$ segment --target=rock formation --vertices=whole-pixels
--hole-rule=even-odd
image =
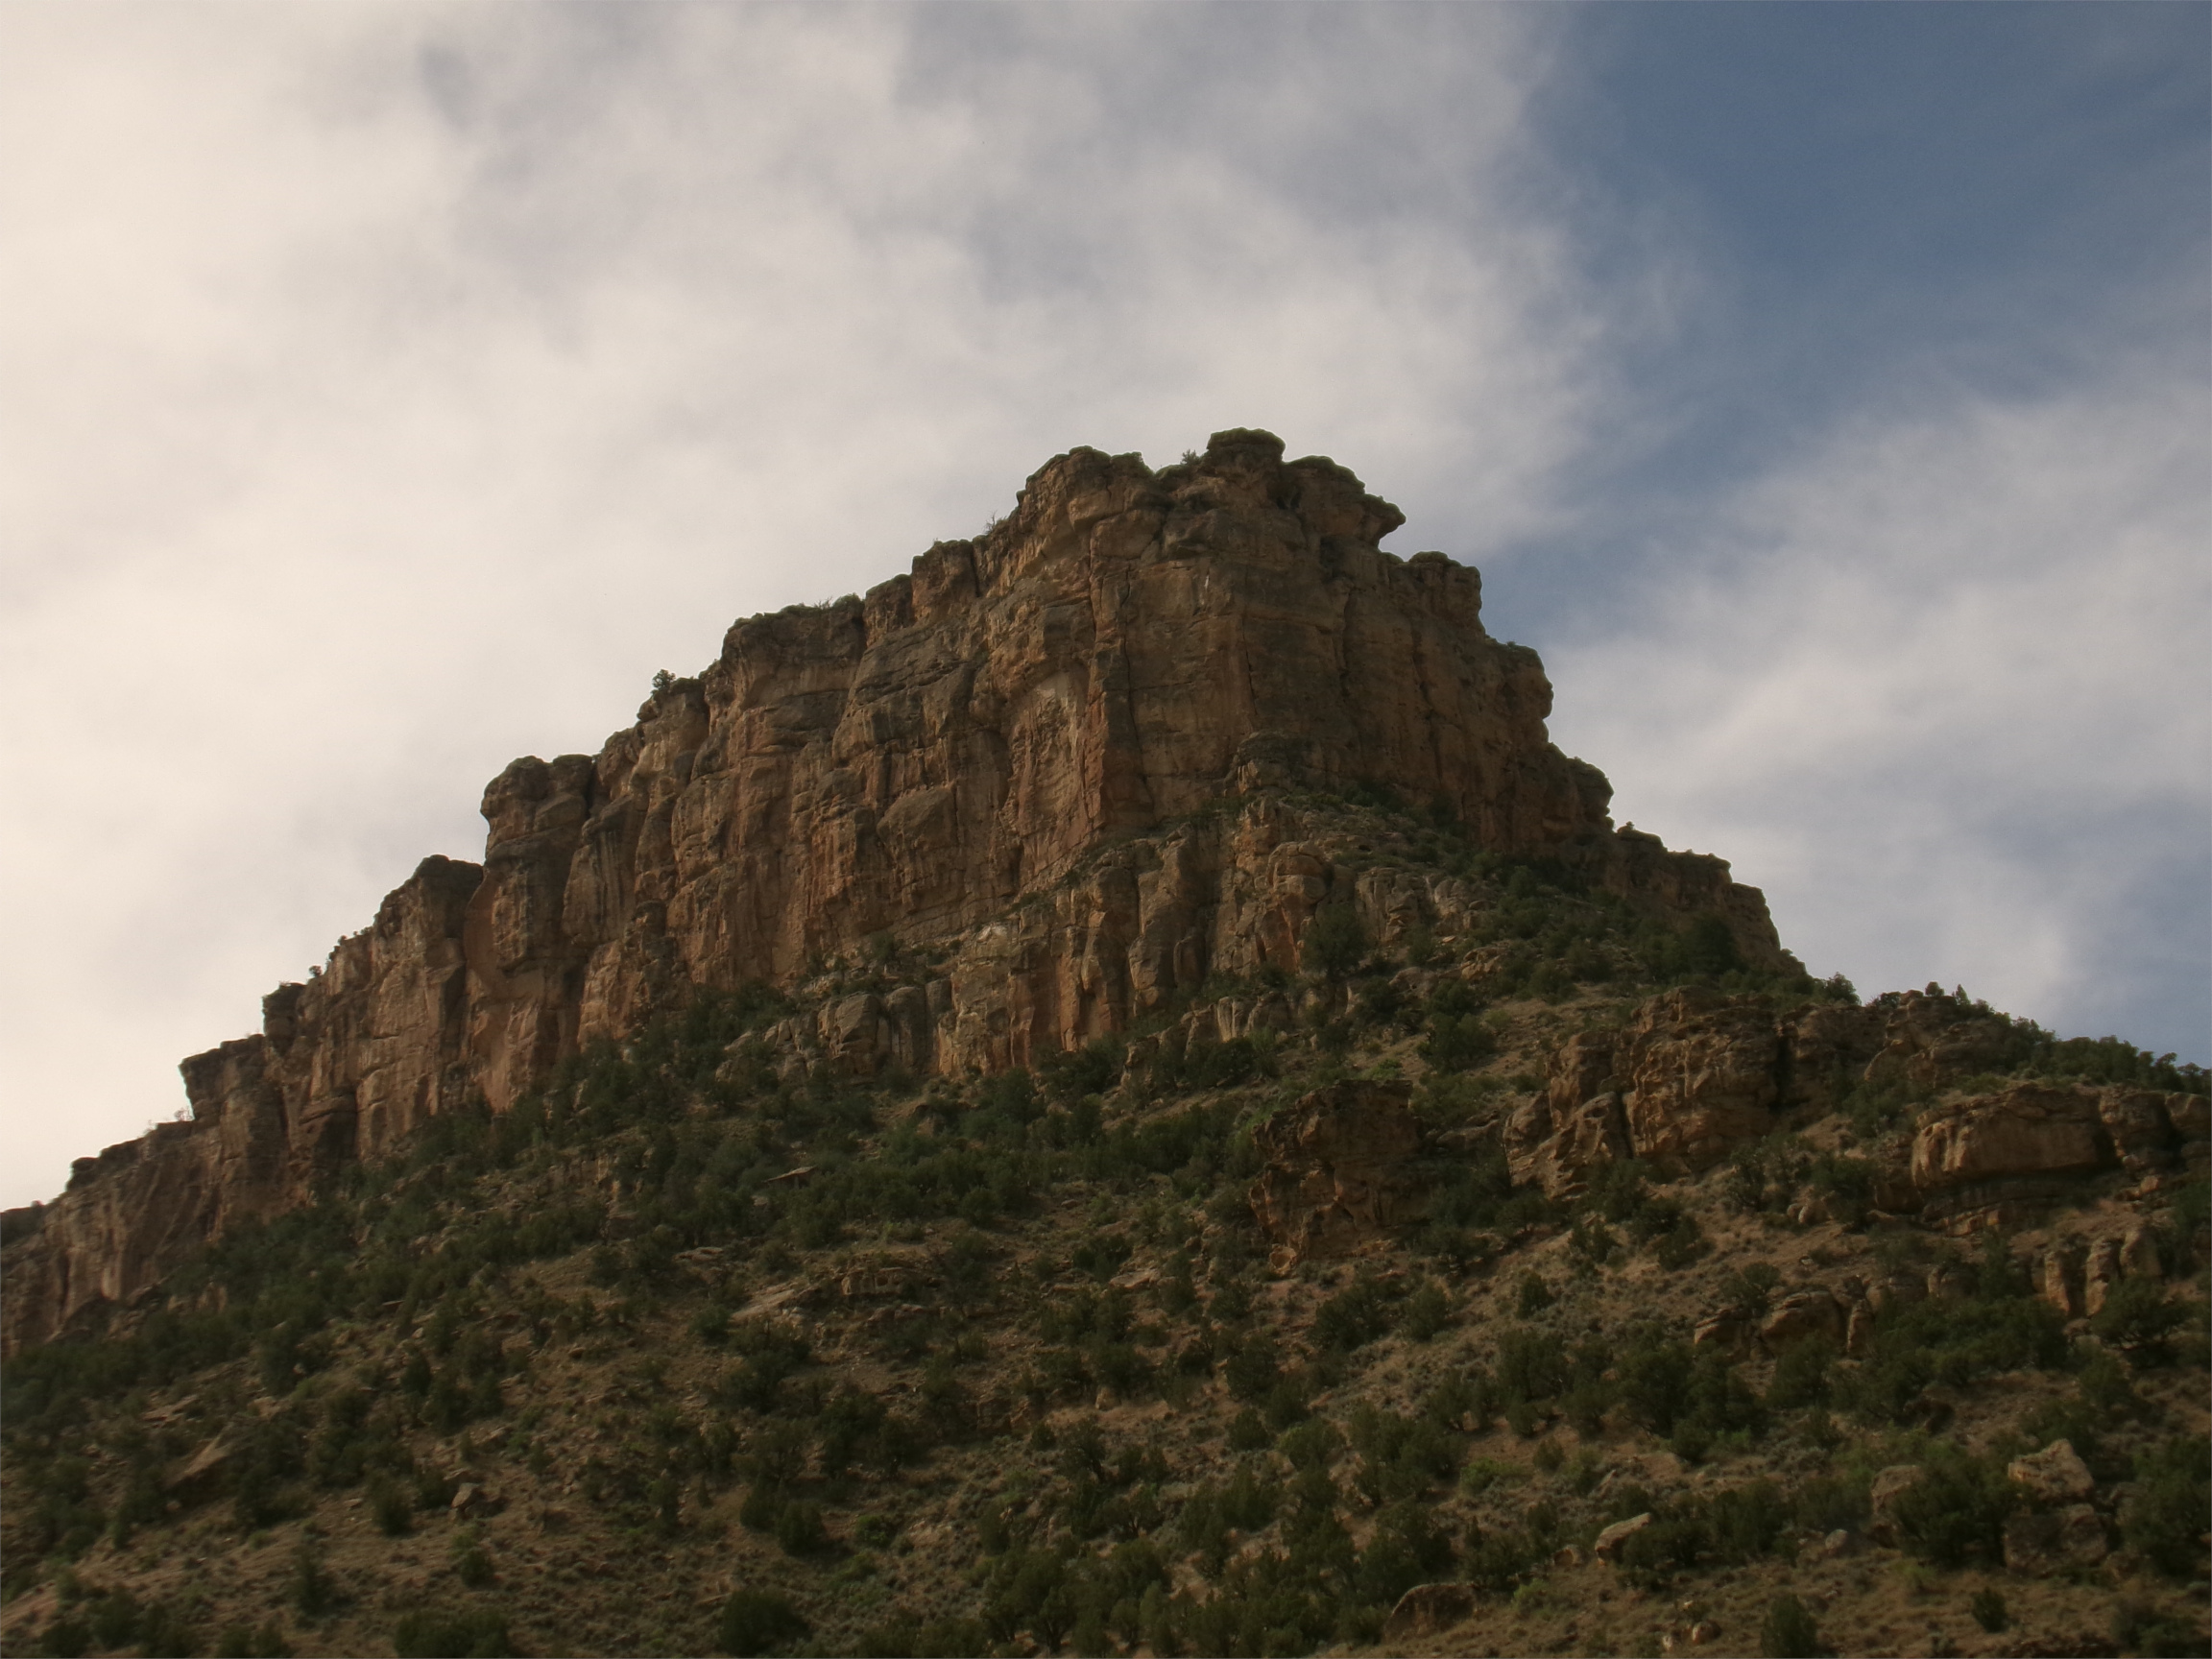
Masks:
[[[475,1096],[503,1111],[583,1041],[623,1035],[701,990],[794,979],[875,938],[950,955],[930,984],[842,1007],[814,1040],[844,1068],[992,1071],[1118,1030],[1214,973],[1295,966],[1303,927],[1320,903],[1353,902],[1382,937],[1448,908],[1454,897],[1382,872],[1341,869],[1305,844],[1297,792],[1370,787],[1457,819],[1489,851],[1550,856],[1660,914],[1720,916],[1746,961],[1784,964],[1761,896],[1730,880],[1726,865],[1610,826],[1605,779],[1546,739],[1551,691],[1535,654],[1482,631],[1479,574],[1435,552],[1402,560],[1377,545],[1403,517],[1324,458],[1286,463],[1270,434],[1231,430],[1192,462],[1153,472],[1136,457],[1075,449],[1034,474],[1011,516],[979,540],[941,542],[866,596],[738,621],[703,676],[667,681],[597,756],[517,759],[486,789],[483,865],[429,858],[316,974],[265,998],[263,1031],[183,1063],[195,1118],[81,1163],[67,1191],[9,1252],[8,1346],[51,1334],[87,1305],[132,1297],[188,1248],[237,1220],[295,1204],[330,1169],[387,1149],[430,1115]],[[1753,1056],[1727,1008],[1682,1007],[1620,1048],[1629,1130],[1647,1153],[1694,1167],[1773,1108],[1778,1055]]]
[[[1410,1107],[1411,1087],[1404,1083],[1346,1080],[1313,1092],[1255,1128],[1254,1142],[1267,1164],[1250,1190],[1250,1202],[1262,1228],[1276,1243],[1280,1266],[1314,1258],[1344,1254],[1418,1217],[1422,1193],[1411,1164],[1421,1140],[1421,1126]]]

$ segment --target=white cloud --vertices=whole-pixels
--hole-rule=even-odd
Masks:
[[[113,5],[0,10],[0,216],[11,226],[0,354],[6,564],[0,570],[0,693],[7,701],[7,965],[0,972],[8,1203],[52,1192],[66,1164],[177,1104],[177,1058],[253,1026],[260,992],[305,970],[426,852],[473,853],[479,787],[515,753],[589,749],[625,720],[654,668],[703,664],[734,615],[872,585],[937,537],[971,532],[1051,452],[1080,443],[1173,454],[1219,425],[1263,422],[1502,541],[1553,513],[1549,485],[1583,430],[1603,313],[1577,293],[1557,233],[1499,178],[1542,44],[1519,12],[1313,11],[1293,30],[1241,10]]]
[[[2201,380],[2142,364],[2111,364],[2108,378],[2030,401],[1957,392],[1903,416],[1863,419],[1741,493],[1703,541],[1674,547],[1629,632],[1549,654],[1561,695],[1554,735],[1605,764],[1616,785],[1616,815],[1733,859],[1740,878],[1765,886],[1784,936],[1816,972],[1847,971],[1865,992],[1941,979],[2073,1034],[2111,1032],[2203,1057],[2207,825],[2212,822],[2212,709],[2202,635],[2212,597],[2207,550],[2207,402]]]

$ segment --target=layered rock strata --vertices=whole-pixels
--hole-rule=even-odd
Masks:
[[[851,1070],[992,1071],[1116,1030],[1215,973],[1295,966],[1304,925],[1321,902],[1357,902],[1382,937],[1449,906],[1452,896],[1336,864],[1310,847],[1285,792],[1374,787],[1459,821],[1483,849],[1553,857],[1655,911],[1723,916],[1747,961],[1784,963],[1760,895],[1730,880],[1726,865],[1610,826],[1605,779],[1547,740],[1551,690],[1535,654],[1482,631],[1479,574],[1434,552],[1401,560],[1377,544],[1403,517],[1327,459],[1288,462],[1270,434],[1218,433],[1201,459],[1154,472],[1135,457],[1075,449],[1033,475],[1011,515],[980,539],[940,543],[866,596],[738,621],[704,675],[666,682],[598,755],[518,759],[487,787],[484,863],[430,858],[316,974],[265,999],[263,1032],[185,1062],[195,1118],[81,1164],[68,1190],[10,1251],[5,1342],[42,1338],[88,1305],[134,1295],[188,1248],[237,1219],[297,1204],[328,1169],[386,1150],[428,1116],[476,1094],[502,1111],[583,1041],[623,1035],[701,990],[793,980],[873,939],[952,956],[929,985],[840,1005],[813,1035]],[[1695,1129],[1683,1144],[1693,1160],[1715,1130]]]

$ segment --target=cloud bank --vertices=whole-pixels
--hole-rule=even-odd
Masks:
[[[1716,508],[1704,543],[1678,549],[1638,595],[1648,611],[1637,629],[1552,652],[1561,740],[1606,758],[1621,811],[1729,858],[1767,891],[1784,937],[1819,972],[1847,971],[1865,991],[1941,979],[2075,1034],[2113,1031],[2201,1053],[2212,781],[2212,683],[2200,638],[2212,603],[2205,495],[2211,408],[2202,380],[2141,366],[2060,396],[2011,402],[1962,393],[1933,408],[1858,421]]]

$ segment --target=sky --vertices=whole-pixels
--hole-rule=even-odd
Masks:
[[[1078,444],[1169,462],[1221,427],[1260,426],[1349,466],[1408,516],[1392,550],[1440,549],[1484,570],[1488,628],[1541,650],[1557,690],[1553,738],[1612,777],[1616,818],[1734,862],[1807,966],[1872,992],[1939,980],[2054,1028],[2212,1060],[2212,9],[2202,5],[896,5],[12,3],[0,18],[0,1205],[51,1196],[69,1163],[179,1110],[178,1059],[258,1027],[259,996],[320,962],[425,854],[477,855],[481,787],[516,755],[589,752],[630,720],[656,669],[697,672],[735,616],[863,589],[1005,510],[1029,472]]]

